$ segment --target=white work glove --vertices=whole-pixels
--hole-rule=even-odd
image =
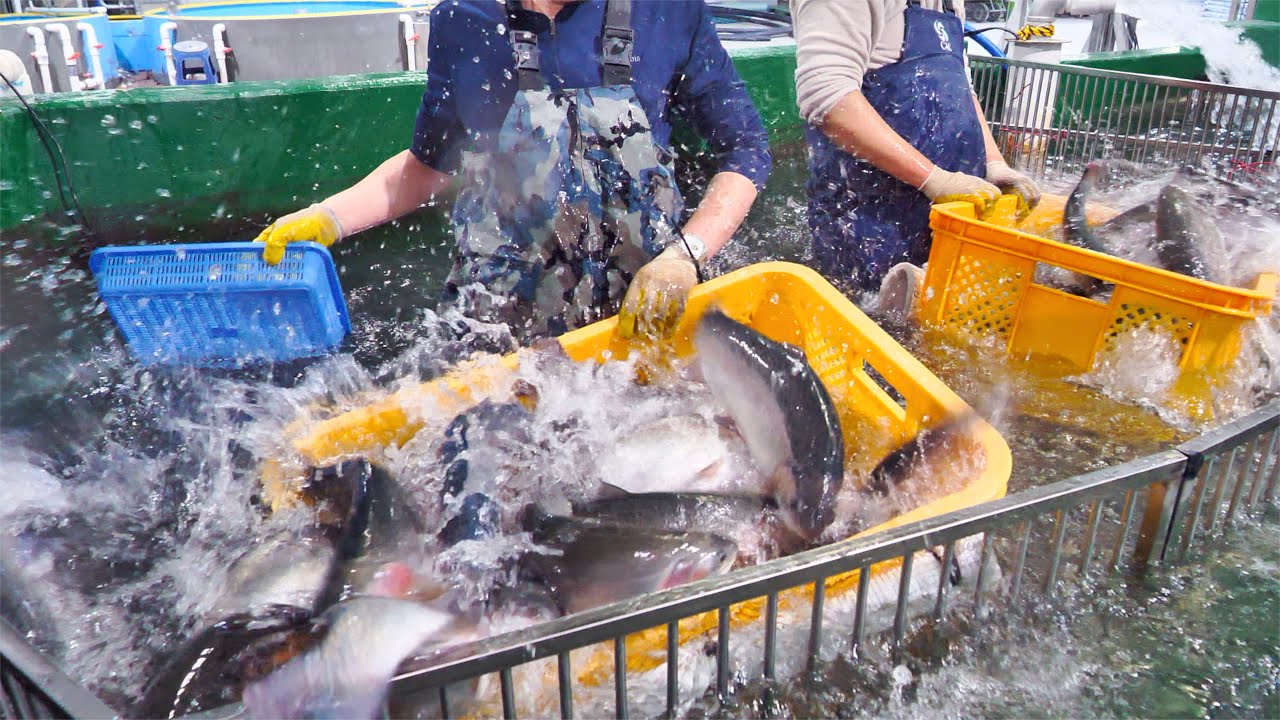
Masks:
[[[669,337],[673,332],[683,312],[689,293],[697,283],[697,269],[690,255],[683,247],[672,245],[638,270],[629,286],[620,310],[618,330],[622,337],[647,337],[653,339]]]
[[[950,172],[935,166],[919,189],[934,203],[956,202],[960,201],[972,203],[979,217],[985,215],[1002,193],[997,186],[978,177],[957,172]]]
[[[1019,220],[1025,218],[1036,206],[1040,202],[1041,192],[1037,184],[1027,175],[1010,167],[1006,162],[1000,160],[989,162],[986,167],[986,179],[1000,188],[1003,192],[1016,195],[1019,199],[1017,214]]]

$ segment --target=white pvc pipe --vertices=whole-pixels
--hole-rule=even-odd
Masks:
[[[411,71],[417,71],[416,60],[416,42],[419,40],[418,35],[413,32],[413,18],[408,14],[400,14],[399,19],[401,26],[406,48],[407,65],[406,70]]]
[[[44,93],[54,93],[49,64],[49,55],[43,30],[34,26],[28,26],[27,33],[33,40],[35,49],[32,54],[38,65]]]
[[[70,29],[64,23],[54,23],[46,26],[47,29],[57,35],[61,42],[69,80],[70,90],[77,91],[85,88],[79,76],[78,59],[80,55],[74,48],[71,39]]]
[[[93,81],[84,83],[86,87],[94,86],[105,89],[106,79],[103,70],[100,50],[105,46],[97,41],[95,28],[87,22],[78,22],[75,28],[82,34],[82,43],[89,53]]]
[[[160,26],[161,44],[158,49],[164,52],[166,63],[166,70],[168,79],[170,85],[177,85],[177,73],[172,48],[174,42],[171,38],[176,39],[176,34],[177,26],[175,22],[170,21],[164,23]]]
[[[225,34],[226,28],[224,23],[218,23],[212,26],[213,44],[213,53],[217,63],[219,76],[218,83],[220,84],[229,82],[227,71],[226,55],[230,51],[225,42]]]

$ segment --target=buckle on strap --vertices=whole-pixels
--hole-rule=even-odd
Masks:
[[[515,56],[515,62],[517,70],[526,70],[536,72],[540,71],[540,61],[536,34],[532,32],[523,30],[513,30],[510,34],[510,40]]]
[[[630,28],[607,26],[604,32],[602,46],[603,62],[608,65],[622,66],[627,68],[631,67],[631,57],[634,44],[634,33]]]

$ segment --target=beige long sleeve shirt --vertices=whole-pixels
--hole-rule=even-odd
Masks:
[[[908,0],[793,0],[792,17],[797,45],[797,68],[796,72],[797,98],[801,115],[811,124],[820,125],[828,112],[849,93],[861,89],[864,73],[894,63],[900,59],[904,34],[904,14]],[[926,9],[943,10],[943,0],[922,0],[921,5]],[[963,0],[954,0],[953,4],[963,22]]]

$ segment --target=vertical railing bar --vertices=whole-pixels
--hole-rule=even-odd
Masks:
[[[1147,141],[1144,145],[1143,152],[1139,162],[1145,164],[1154,146],[1161,141],[1160,134],[1166,134],[1166,125],[1167,103],[1159,100],[1162,91],[1167,100],[1168,86],[1155,86],[1151,94],[1152,110],[1151,117],[1153,121],[1152,127],[1148,128]],[[1159,133],[1153,136],[1153,132]],[[1157,118],[1157,109],[1159,114]]]
[[[1094,551],[1097,535],[1102,514],[1102,499],[1097,499],[1091,505],[1086,545],[1080,565],[1079,573],[1082,578],[1087,576]]]
[[[1014,600],[1018,597],[1025,567],[1025,561],[1032,529],[1032,521],[1029,520],[1023,523],[1023,529],[1013,573],[1013,579],[1011,583],[1010,600]]]
[[[500,670],[500,676],[501,694],[504,720],[514,720],[517,716],[515,705],[512,672],[510,667],[505,667]]]
[[[667,624],[667,718],[676,718],[679,699],[678,677],[679,671],[679,630],[678,621],[673,621]]]
[[[1089,86],[1088,104],[1084,111],[1084,115],[1088,130],[1084,137],[1080,160],[1083,165],[1096,159],[1092,154],[1092,149],[1096,142],[1097,137],[1104,131],[1097,113],[1099,94],[1104,91],[1105,79],[1091,76]]]
[[[811,677],[816,675],[823,632],[823,617],[825,598],[825,577],[814,582],[810,631],[808,642],[808,654],[806,664],[806,674]]]
[[[1239,446],[1231,448],[1230,454],[1226,468],[1221,474],[1217,485],[1215,489],[1214,498],[1211,505],[1211,514],[1209,518],[1209,526],[1206,531],[1206,535],[1213,535],[1218,525],[1218,519],[1223,497],[1226,493],[1226,487],[1234,473]]]
[[[614,657],[615,679],[614,687],[615,701],[615,717],[619,720],[626,720],[629,715],[627,699],[627,655],[625,642],[626,636],[619,636],[614,639]]]
[[[872,572],[870,565],[859,568],[859,576],[857,596],[855,608],[855,616],[853,634],[854,655],[859,658],[863,656],[863,648],[866,613],[866,606],[869,589],[869,583]]]
[[[1048,595],[1052,595],[1057,581],[1057,575],[1062,553],[1062,545],[1065,535],[1067,523],[1066,510],[1057,510],[1056,515],[1056,527],[1049,571],[1044,586],[1044,592]]]
[[[975,583],[975,603],[974,610],[976,618],[982,618],[985,608],[985,597],[983,590],[986,579],[989,555],[992,549],[993,537],[991,532],[984,533],[977,576]]]
[[[1231,498],[1224,523],[1224,528],[1232,528],[1234,520],[1244,488],[1248,484],[1248,480],[1252,466],[1253,459],[1257,449],[1259,436],[1255,436],[1249,443],[1242,461],[1238,470]]]
[[[1137,490],[1126,491],[1126,497],[1121,516],[1121,532],[1113,552],[1110,568],[1114,569],[1119,567],[1120,560],[1128,540],[1134,513],[1133,509],[1137,499]]]
[[[1122,121],[1122,126],[1119,136],[1122,149],[1121,157],[1126,160],[1132,159],[1130,144],[1134,134],[1133,130],[1139,110],[1134,102],[1138,84],[1127,80],[1122,82],[1122,107],[1126,108]]]
[[[557,673],[559,692],[560,713],[562,720],[570,720],[573,716],[573,703],[570,656],[568,652],[559,652],[557,658]]]
[[[30,703],[30,692],[20,676],[13,674],[5,674],[3,678],[5,686],[9,689],[10,697],[17,710],[17,717],[22,719],[40,717],[35,712]]]
[[[914,553],[907,551],[902,558],[893,629],[893,655],[896,662],[900,661],[902,641],[905,635],[906,624],[907,606],[909,600],[911,576],[914,558]]]
[[[718,609],[717,667],[717,696],[722,706],[728,703],[729,691],[728,682],[729,676],[730,613],[730,609],[727,605]]]
[[[447,720],[451,717],[448,700],[446,686],[443,685],[438,688],[441,711],[441,716],[443,720]]]
[[[1257,506],[1266,478],[1268,467],[1271,461],[1276,455],[1279,448],[1277,441],[1280,437],[1280,426],[1270,432],[1270,440],[1265,443],[1259,443],[1267,446],[1260,457],[1249,496],[1248,508],[1251,513]]]
[[[940,567],[938,588],[934,611],[934,617],[938,619],[942,618],[945,612],[946,595],[955,555],[955,542],[948,542],[945,547]]]
[[[1184,533],[1180,557],[1185,560],[1199,527],[1203,502],[1209,485],[1210,479],[1216,470],[1220,457],[1215,455],[1209,459],[1207,463],[1203,464],[1201,470],[1197,475],[1198,482],[1193,500],[1192,509]]]
[[[776,679],[776,648],[777,632],[778,598],[777,592],[772,592],[767,595],[764,659],[763,675],[770,682]]]
[[[1034,152],[1040,137],[1041,114],[1043,106],[1049,95],[1049,88],[1056,81],[1051,73],[1041,68],[1035,68],[1033,75],[1035,79],[1033,101],[1029,109],[1027,120],[1029,141],[1022,146],[1024,157],[1023,165],[1027,162],[1025,156],[1030,155],[1031,160],[1035,158]]]
[[[1263,123],[1260,137],[1263,137],[1263,145],[1259,148],[1258,161],[1261,161],[1268,157],[1268,150],[1272,153],[1280,149],[1280,132],[1272,133],[1271,128],[1272,123],[1275,119],[1277,107],[1280,106],[1280,98],[1273,98],[1269,104],[1269,109],[1266,121]],[[1270,148],[1267,147],[1265,137],[1271,137]]]
[[[1227,119],[1227,127],[1232,128],[1241,128],[1245,127],[1245,122],[1235,123],[1236,113],[1242,97],[1240,94],[1234,94],[1231,113]],[[1241,145],[1245,142],[1240,136],[1232,139],[1231,155],[1229,159],[1229,164],[1231,168],[1235,167],[1237,162]],[[1247,115],[1248,102],[1246,100],[1245,107],[1245,114]]]
[[[16,701],[10,697],[10,692],[8,688],[8,681],[9,673],[5,672],[0,672],[0,717],[7,718],[18,718],[23,717],[18,712],[15,706]]]
[[[1166,131],[1165,146],[1162,152],[1164,162],[1172,162],[1172,157],[1171,153],[1176,153],[1178,149],[1170,123],[1164,123]],[[1180,89],[1175,90],[1173,87],[1166,87],[1165,98],[1165,107],[1169,108],[1169,102],[1168,98],[1170,94],[1175,95],[1175,103],[1180,105],[1182,98],[1189,96]],[[1182,107],[1181,118],[1178,124],[1180,133],[1182,127],[1185,127],[1186,113],[1185,108]],[[1171,151],[1171,144],[1173,148]]]
[[[1104,98],[1109,96],[1114,87],[1114,81],[1110,78],[1104,78],[1101,83],[1102,90],[1099,102],[1104,104],[1099,106],[1097,120],[1100,131],[1098,136],[1094,138],[1093,146],[1087,150],[1087,156],[1091,159],[1099,159],[1098,142],[1113,134],[1112,117],[1110,113],[1105,113],[1105,122],[1103,122],[1104,112],[1110,104]]]

